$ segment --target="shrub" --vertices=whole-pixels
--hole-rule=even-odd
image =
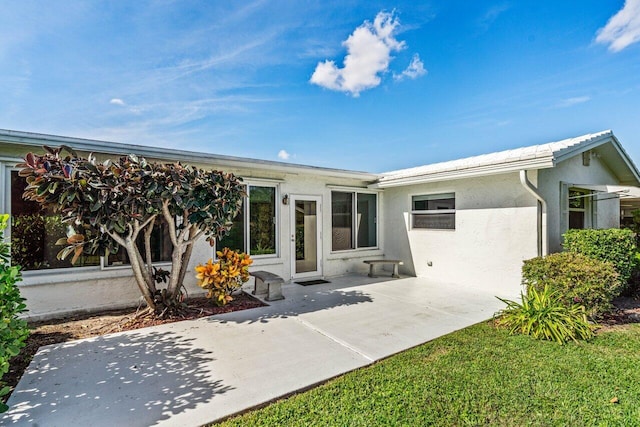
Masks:
[[[584,305],[588,316],[592,318],[597,318],[611,309],[611,302],[614,297],[618,296],[621,290],[619,275],[611,263],[595,259],[579,254],[571,252],[563,252],[524,261],[522,271],[523,285],[534,288],[538,291],[542,291],[547,286],[553,291],[558,293],[560,299],[567,308],[576,303]]]
[[[222,306],[233,300],[231,293],[235,290],[240,288],[244,282],[248,281],[249,277],[249,266],[253,262],[248,254],[233,251],[228,248],[222,250],[217,252],[218,261],[214,263],[210,258],[206,264],[196,266],[195,268],[199,286],[208,290],[207,298],[212,298],[218,306]]]
[[[568,341],[587,340],[593,336],[593,326],[588,322],[584,306],[577,304],[566,306],[556,291],[552,291],[549,286],[545,286],[540,292],[534,287],[528,287],[526,295],[521,293],[522,303],[498,298],[507,304],[507,307],[497,314],[495,321],[497,325],[509,329],[510,334],[520,334],[529,335],[537,339],[551,340],[563,344]]]
[[[563,246],[566,251],[580,254],[603,261],[608,261],[612,263],[620,276],[620,281],[625,289],[631,277],[635,266],[635,258],[636,250],[635,235],[631,230],[625,229],[608,229],[604,230],[590,229],[583,230],[570,230],[564,234],[564,241]]]
[[[9,369],[9,362],[12,357],[16,356],[24,345],[28,334],[28,328],[25,321],[18,318],[18,314],[26,311],[26,305],[21,297],[16,283],[21,280],[20,267],[10,265],[10,246],[3,241],[4,236],[2,231],[6,226],[9,215],[0,215],[0,379]],[[7,395],[10,391],[9,387],[0,382],[0,397]],[[0,414],[8,409],[7,405],[0,401]]]

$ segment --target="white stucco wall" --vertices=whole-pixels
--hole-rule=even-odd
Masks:
[[[511,296],[520,291],[520,273],[523,260],[537,256],[537,207],[535,199],[522,187],[517,174],[505,174],[478,178],[391,188],[385,189],[385,254],[391,258],[399,258],[405,262],[403,273],[431,278],[438,283],[462,283],[487,289],[499,294]],[[445,193],[454,192],[456,199],[456,229],[451,230],[410,229],[411,195]]]
[[[24,272],[23,281],[19,285],[21,294],[26,300],[28,311],[24,316],[32,320],[37,320],[60,317],[74,313],[91,312],[136,306],[144,303],[139,290],[129,268],[122,268],[101,270],[97,268],[87,268],[74,271],[52,271]],[[203,295],[202,290],[196,285],[194,276],[189,274],[184,282],[189,296]],[[193,271],[194,259],[192,259],[190,271]]]
[[[322,276],[329,277],[354,272],[367,273],[363,259],[382,256],[382,230],[378,235],[378,247],[372,249],[331,252],[331,192],[336,186],[345,191],[360,189],[366,191],[367,182],[341,177],[295,174],[290,174],[280,171],[258,171],[249,169],[227,168],[223,165],[199,164],[198,167],[222,169],[242,177],[250,185],[276,185],[277,234],[277,256],[255,257],[251,270],[264,270],[272,272],[289,281],[292,277],[291,250],[291,205],[284,205],[281,198],[285,195],[321,196],[322,238]],[[88,267],[41,271],[25,272],[23,281],[20,285],[21,293],[27,300],[28,312],[25,316],[34,320],[56,317],[71,313],[134,306],[140,304],[140,294],[129,268],[111,268]],[[202,239],[194,249],[186,279],[189,295],[203,294],[197,286],[193,273],[195,265],[205,262],[213,256],[213,249]],[[5,189],[6,195],[10,193],[7,177],[15,152],[26,153],[27,148],[19,149],[12,145],[10,150],[0,145],[0,153],[6,156],[0,168],[0,188]],[[380,192],[379,200],[378,225],[382,224],[382,196]],[[0,208],[7,211],[9,207],[3,196]],[[169,269],[169,265],[161,265],[164,269]]]
[[[601,185],[615,185],[619,183],[617,179],[604,162],[598,156],[591,156],[590,165],[584,167],[581,154],[556,164],[555,168],[539,170],[539,191],[547,202],[548,206],[547,217],[550,252],[557,252],[562,250],[562,234],[567,231],[563,226],[562,215],[567,215],[563,212],[561,197],[561,184],[566,182],[569,186],[582,184]],[[596,228],[617,228],[620,224],[620,207],[618,198],[610,194],[604,194],[597,197],[597,215]]]

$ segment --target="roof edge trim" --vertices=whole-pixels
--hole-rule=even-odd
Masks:
[[[491,165],[476,167],[471,167],[459,170],[447,171],[425,175],[414,176],[399,178],[383,178],[369,187],[373,188],[382,188],[402,186],[442,181],[446,180],[470,178],[474,177],[516,172],[524,169],[529,170],[550,168],[556,165],[551,156],[547,157],[507,163],[508,164]]]
[[[132,153],[147,157],[156,158],[169,161],[182,161],[206,163],[213,162],[223,162],[230,167],[278,171],[285,173],[303,173],[371,181],[378,179],[381,175],[373,173],[321,167],[257,159],[172,149],[87,139],[0,129],[0,142],[19,144],[40,147],[44,144],[59,144],[69,145],[79,151],[121,155]]]

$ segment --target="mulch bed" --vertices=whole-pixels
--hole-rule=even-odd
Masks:
[[[613,302],[615,308],[611,313],[606,315],[599,323],[603,329],[612,328],[622,325],[632,323],[640,323],[640,297],[636,296],[637,297],[619,297],[614,299]]]
[[[188,308],[179,316],[162,319],[146,316],[135,316],[140,313],[135,309],[112,310],[96,313],[79,314],[55,320],[35,322],[29,324],[30,334],[20,354],[10,361],[10,370],[1,379],[13,390],[39,348],[43,346],[118,332],[127,331],[185,320],[191,320],[208,316],[259,307],[267,305],[244,292],[234,296],[234,300],[222,307],[215,306],[212,301],[204,297],[191,298],[186,301]],[[2,398],[7,399],[8,395]]]

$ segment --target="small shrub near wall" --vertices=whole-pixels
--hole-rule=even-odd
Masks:
[[[10,359],[18,354],[21,348],[25,345],[25,341],[28,335],[28,328],[26,322],[17,316],[26,310],[26,307],[17,287],[16,283],[21,280],[20,268],[10,264],[10,249],[8,244],[4,243],[3,229],[5,228],[9,215],[0,215],[0,381],[4,374],[8,372]],[[0,414],[8,409],[2,398],[9,393],[9,387],[0,382]]]
[[[593,319],[599,318],[603,314],[611,310],[613,298],[619,295],[622,288],[619,276],[612,263],[595,259],[579,254],[571,252],[562,252],[532,259],[525,261],[522,270],[523,284],[527,287],[533,287],[538,291],[542,291],[547,287],[558,294],[561,301],[567,307],[571,307],[575,304],[583,305],[588,316]]]
[[[632,276],[636,263],[635,258],[637,249],[635,241],[635,235],[631,230],[625,229],[586,229],[584,230],[570,230],[564,234],[564,241],[563,246],[566,251],[580,254],[603,261],[611,262],[620,276],[620,281],[623,287],[622,291],[627,290],[628,284]]]
[[[205,265],[197,265],[195,268],[198,285],[204,289],[208,290],[207,297],[213,300],[216,305],[223,306],[233,300],[231,294],[249,280],[249,267],[253,261],[249,255],[231,250],[226,247],[221,251],[216,252],[218,260],[214,263],[211,258]]]

